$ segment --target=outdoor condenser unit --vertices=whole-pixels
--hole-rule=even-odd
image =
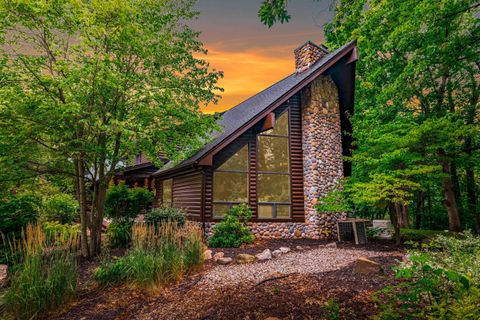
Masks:
[[[355,241],[355,244],[366,244],[367,242],[366,225],[369,220],[361,219],[346,219],[348,220],[337,221],[337,232],[339,241]]]

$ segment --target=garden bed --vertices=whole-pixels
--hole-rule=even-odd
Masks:
[[[126,286],[107,288],[80,285],[83,289],[77,301],[71,304],[53,318],[58,319],[70,319],[74,318],[93,319],[242,319],[248,316],[252,319],[263,319],[269,316],[284,318],[302,319],[306,317],[321,318],[338,309],[340,319],[356,315],[356,319],[363,319],[374,312],[376,303],[372,296],[373,292],[395,281],[390,268],[402,258],[402,253],[395,247],[387,243],[372,243],[362,246],[356,246],[349,243],[339,243],[337,249],[321,248],[328,242],[308,239],[290,240],[279,239],[258,241],[254,244],[234,249],[213,249],[214,252],[221,251],[227,256],[234,257],[241,253],[257,254],[266,249],[275,249],[286,246],[290,247],[292,251],[280,257],[264,262],[257,262],[246,265],[217,266],[211,262],[206,263],[203,269],[197,273],[185,276],[181,282],[160,292],[154,292],[136,289]],[[304,273],[294,272],[286,272],[282,277],[274,278],[279,275],[272,271],[272,280],[259,284],[260,278],[253,281],[240,280],[234,284],[213,282],[204,283],[219,269],[227,270],[239,267],[249,270],[258,266],[277,263],[286,265],[301,264],[299,258],[313,255],[317,256],[319,267]],[[353,260],[352,254],[369,256],[384,267],[386,273],[373,276],[352,274]],[[327,271],[321,266],[323,259],[327,260],[342,254],[344,259],[351,258],[337,267]],[[85,261],[80,267],[86,271],[79,281],[89,281],[88,270],[92,270],[95,264]],[[301,246],[301,251],[295,248]]]

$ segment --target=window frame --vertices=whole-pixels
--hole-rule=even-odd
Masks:
[[[250,162],[250,156],[249,152],[250,148],[250,142],[248,142],[238,149],[232,156],[237,153],[244,148],[247,150],[246,155],[246,167],[245,171],[241,170],[231,170],[219,169],[224,163],[230,159],[229,158],[217,168],[212,171],[212,203],[211,201],[212,207],[212,219],[222,219],[225,215],[219,215],[215,214],[214,208],[215,204],[227,205],[229,209],[236,205],[243,203],[244,202],[230,201],[215,201],[215,187],[214,189],[215,182],[215,172],[236,173],[242,173],[247,175],[246,184],[247,185],[246,192],[247,190],[246,198],[246,202],[249,203],[250,199],[250,165],[249,160]]]
[[[164,199],[165,201],[165,191],[164,184],[165,182],[170,180],[171,181],[170,196],[169,206],[168,207],[173,207],[173,195],[174,183],[174,179],[172,178],[168,178],[170,179],[165,179],[161,180],[162,186],[162,206],[166,207]]]
[[[255,175],[257,195],[256,203],[257,211],[256,209],[257,215],[256,216],[257,220],[263,221],[274,220],[292,220],[292,190],[291,167],[291,117],[290,108],[288,107],[276,116],[276,120],[287,112],[288,118],[287,124],[288,128],[288,135],[281,135],[277,134],[265,133],[263,132],[271,130],[271,129],[260,132],[255,135],[256,145],[256,162]],[[287,146],[288,154],[287,158],[288,162],[288,172],[277,172],[261,171],[258,169],[259,165],[258,158],[259,160],[259,143],[258,136],[266,136],[283,138],[287,138]],[[289,194],[290,202],[259,202],[259,174],[282,175],[288,176],[289,186]],[[260,205],[272,205],[272,217],[264,218],[260,218],[258,214]],[[277,205],[290,205],[289,216],[277,218]]]

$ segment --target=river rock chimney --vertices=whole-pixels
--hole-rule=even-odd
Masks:
[[[329,53],[326,47],[322,45],[319,46],[310,41],[308,41],[302,45],[298,47],[294,50],[295,60],[295,68],[297,73],[303,72],[308,69],[319,60]]]

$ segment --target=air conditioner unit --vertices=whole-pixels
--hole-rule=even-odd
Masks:
[[[355,244],[367,244],[366,224],[370,221],[363,219],[358,219],[348,218],[350,219],[342,220],[337,222],[337,232],[339,241],[355,241]]]

